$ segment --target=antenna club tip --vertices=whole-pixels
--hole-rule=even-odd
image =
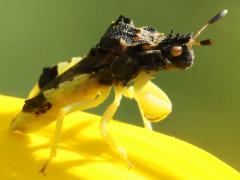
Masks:
[[[226,16],[228,13],[228,11],[229,10],[225,9],[220,12],[221,16],[222,17]]]
[[[208,24],[212,24],[216,22],[221,19],[227,15],[228,11],[229,10],[225,9],[223,10],[213,17],[208,21]]]
[[[225,9],[222,11],[229,12],[227,11],[229,10]]]
[[[228,12],[227,8],[226,10],[225,8],[223,11],[222,9],[222,13],[226,15]]]

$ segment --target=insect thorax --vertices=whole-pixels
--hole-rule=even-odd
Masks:
[[[179,68],[189,66],[192,62],[192,54],[188,48],[184,46],[191,38],[192,34],[182,35],[179,34],[175,35],[172,32],[169,36],[165,36],[152,27],[146,26],[140,28],[136,28],[133,23],[132,20],[121,15],[116,22],[112,23],[98,44],[93,48],[92,48],[87,57],[86,64],[93,64],[94,68],[92,69],[97,76],[100,82],[106,84],[111,84],[115,82],[122,82],[125,84],[136,77],[136,76],[140,71],[155,72],[169,68],[168,64],[175,63],[170,53],[170,48],[175,45],[179,45],[183,46],[184,52],[181,56],[178,57],[178,61]],[[185,59],[187,59],[187,63],[185,63]],[[91,61],[95,63],[90,63]]]

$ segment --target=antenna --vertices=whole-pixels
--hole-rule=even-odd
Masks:
[[[228,10],[224,9],[226,10],[223,10],[213,17],[203,26],[199,29],[192,39],[192,40],[196,40],[196,38],[200,35],[202,31],[206,29],[209,25],[214,23],[223,18],[228,12]]]

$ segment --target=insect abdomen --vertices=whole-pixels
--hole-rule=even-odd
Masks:
[[[59,109],[59,108],[55,106],[53,107],[50,102],[49,103],[42,93],[32,99],[26,100],[21,112],[20,112],[12,122],[10,126],[10,130],[17,130],[22,132],[26,132],[33,131],[40,129],[56,119]]]

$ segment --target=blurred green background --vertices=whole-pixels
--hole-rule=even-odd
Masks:
[[[67,59],[71,57],[84,56],[93,45],[97,43],[111,22],[121,14],[131,17],[137,26],[150,25],[162,32],[169,33],[171,29],[181,33],[194,32],[212,16],[224,8],[229,10],[228,16],[204,32],[200,39],[210,38],[214,40],[215,44],[209,47],[195,48],[195,65],[189,71],[169,72],[161,72],[154,80],[169,96],[173,104],[173,113],[164,121],[154,125],[155,130],[184,140],[200,147],[215,155],[238,170],[240,170],[240,120],[239,102],[240,98],[240,72],[239,68],[240,64],[239,56],[240,40],[239,36],[240,28],[240,1],[231,0],[227,1],[195,1],[175,0],[169,1],[153,0],[145,1],[141,0],[135,1],[124,0],[112,1],[107,0],[103,1],[91,0],[86,1],[74,0],[43,0],[39,1],[27,0],[0,0],[0,93],[2,94],[25,97],[38,78],[44,66],[48,66]],[[141,119],[135,102],[125,99],[115,117],[117,119],[142,126]],[[109,101],[102,106],[92,111],[101,114]]]

